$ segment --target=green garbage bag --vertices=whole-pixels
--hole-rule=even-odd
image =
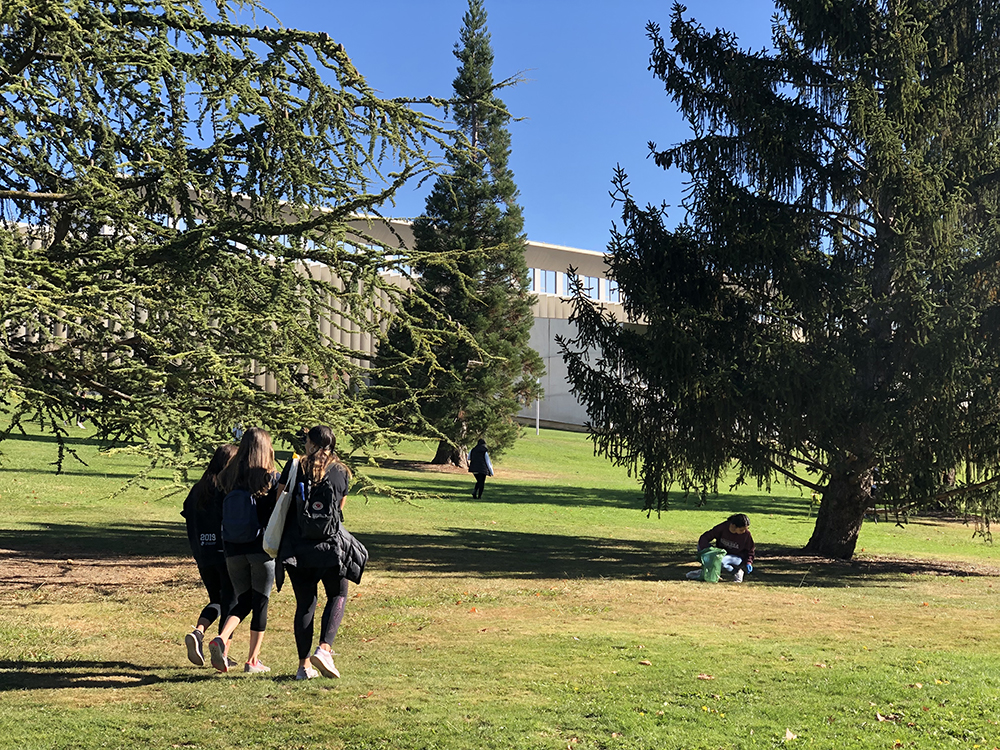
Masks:
[[[702,565],[701,580],[707,582],[718,582],[720,577],[722,565],[722,559],[726,553],[723,549],[711,546],[699,551],[699,557]]]

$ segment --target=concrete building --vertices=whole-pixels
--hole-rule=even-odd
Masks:
[[[576,328],[569,323],[572,307],[568,300],[567,268],[573,267],[583,280],[588,296],[621,320],[625,318],[617,287],[607,279],[604,252],[566,247],[528,240],[525,259],[529,268],[531,289],[538,299],[533,309],[535,320],[530,339],[531,346],[539,353],[545,364],[545,374],[541,382],[545,395],[542,400],[523,409],[518,417],[527,424],[581,431],[588,418],[585,409],[570,392],[565,364],[559,352],[556,337],[572,338]],[[413,237],[409,223],[399,221],[359,220],[356,226],[370,236],[387,244],[400,243],[412,247]]]

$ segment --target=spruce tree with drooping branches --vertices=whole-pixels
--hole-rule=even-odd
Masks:
[[[746,51],[728,31],[707,31],[675,4],[667,40],[652,22],[650,69],[691,126],[691,137],[667,148],[649,145],[658,166],[683,170],[689,180],[680,224],[670,225],[666,206],[641,206],[631,194],[623,170],[614,179],[623,218],[611,235],[609,265],[632,325],[621,325],[589,304],[577,288],[575,340],[563,342],[573,389],[588,407],[596,451],[639,473],[648,509],[665,509],[670,488],[714,491],[733,466],[737,483],[788,481],[822,497],[807,553],[852,558],[865,512],[878,503],[905,515],[929,504],[956,503],[979,514],[981,532],[997,514],[1000,473],[1000,233],[1000,7],[976,0],[930,3],[919,0],[778,1],[771,50]]]
[[[483,0],[471,0],[454,53],[460,64],[454,83],[453,122],[464,138],[448,153],[449,173],[438,177],[426,202],[425,214],[414,222],[415,247],[419,254],[415,282],[441,318],[459,325],[464,335],[441,340],[434,334],[438,324],[418,328],[398,320],[379,352],[379,387],[387,403],[398,403],[407,388],[419,387],[423,395],[413,402],[406,429],[440,441],[433,463],[464,465],[468,440],[485,438],[493,454],[501,453],[515,441],[520,429],[513,416],[540,394],[541,358],[529,345],[533,297],[529,292],[522,213],[509,160],[511,140],[507,126],[512,117],[497,94],[492,69],[494,59]],[[433,367],[414,367],[407,364],[423,346],[433,351]],[[425,303],[411,301],[407,306],[414,317]]]

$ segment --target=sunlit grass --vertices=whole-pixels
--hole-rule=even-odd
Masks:
[[[182,639],[204,601],[178,516],[182,495],[168,496],[169,472],[109,500],[141,459],[98,455],[95,444],[79,444],[88,467],[68,464],[69,474],[51,473],[52,445],[38,440],[10,440],[0,472],[0,537],[6,584],[0,591],[0,730],[7,746],[22,748],[172,747],[231,748],[766,748],[800,745],[827,748],[1000,747],[998,624],[998,552],[961,523],[919,518],[904,527],[866,522],[854,564],[832,564],[793,556],[813,530],[808,497],[780,486],[771,497],[753,487],[709,499],[703,507],[679,494],[668,513],[646,517],[637,483],[593,454],[584,435],[529,430],[488,481],[483,501],[471,500],[471,474],[373,469],[375,475],[431,494],[415,504],[352,496],[347,507],[348,526],[368,545],[372,558],[362,586],[354,587],[336,647],[343,679],[295,683],[291,590],[275,592],[262,658],[275,669],[270,677],[220,676],[187,664]],[[686,582],[697,535],[735,510],[749,513],[760,559],[755,572],[743,586]],[[399,458],[428,460],[433,446],[407,446]],[[238,633],[236,650],[245,649],[245,626]]]

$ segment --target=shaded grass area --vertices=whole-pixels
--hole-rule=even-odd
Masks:
[[[772,497],[750,488],[709,498],[703,506],[678,494],[669,513],[645,515],[635,481],[592,456],[584,436],[545,432],[528,436],[498,466],[482,502],[471,501],[471,476],[426,470],[431,450],[413,445],[372,473],[433,495],[415,504],[351,497],[347,522],[373,554],[363,585],[353,588],[336,646],[343,679],[295,682],[291,591],[274,592],[262,658],[275,669],[268,677],[222,676],[187,664],[182,640],[204,602],[178,513],[183,495],[167,496],[172,476],[154,473],[148,487],[107,499],[142,459],[101,456],[93,443],[78,443],[89,468],[67,475],[38,474],[34,466],[51,459],[51,442],[9,441],[0,482],[0,548],[6,585],[0,587],[0,734],[8,746],[31,749],[112,747],[285,748],[771,748],[797,744],[829,748],[1000,747],[1000,656],[995,655],[1000,557],[960,523],[921,518],[902,529],[885,523],[864,525],[858,560],[843,564],[797,554],[813,529],[809,503],[797,491],[778,488]],[[760,556],[755,573],[743,587],[686,582],[697,535],[735,510],[750,513]],[[236,653],[246,650],[245,625],[237,634]]]

